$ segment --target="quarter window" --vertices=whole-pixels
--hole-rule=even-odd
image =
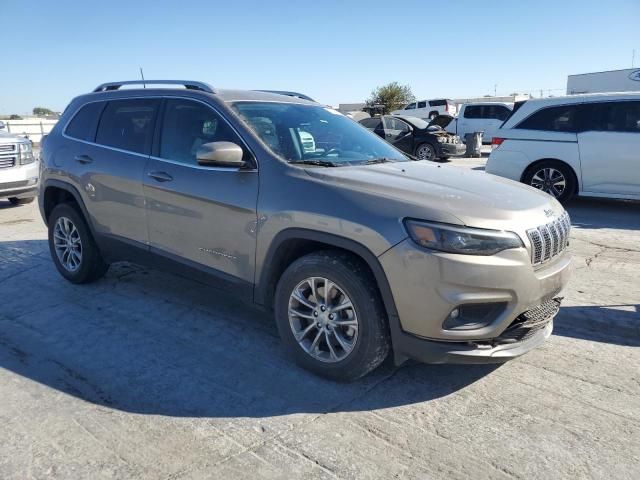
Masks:
[[[532,115],[520,123],[516,128],[521,129],[564,132],[576,132],[576,119],[577,105],[565,105],[563,106],[551,107],[542,109]]]
[[[433,101],[429,101],[430,106],[433,107],[447,106],[447,101],[445,100],[431,100]]]
[[[381,123],[381,119],[379,118],[369,118],[361,121],[360,123],[367,128],[371,130],[373,130],[377,128]]]
[[[84,105],[75,115],[69,124],[66,130],[65,134],[75,139],[93,142],[95,139],[98,122],[101,113],[105,106],[105,102],[95,102]]]
[[[133,152],[149,154],[153,136],[154,125],[159,103],[158,99],[129,99],[125,100],[117,100],[108,102],[99,123],[96,139],[96,143]]]
[[[238,137],[224,120],[212,109],[203,104],[185,99],[168,99],[166,104],[160,139],[160,157],[165,159],[172,160],[191,165],[197,165],[197,151],[203,144],[220,141],[227,141],[242,145]]]

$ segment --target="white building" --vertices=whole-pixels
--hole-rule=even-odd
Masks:
[[[640,91],[640,69],[636,68],[628,69],[598,72],[572,75],[569,75],[567,79],[567,94],[597,93],[604,92],[619,92]]]

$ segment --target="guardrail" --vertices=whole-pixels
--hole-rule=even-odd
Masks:
[[[26,136],[34,143],[40,143],[43,136],[49,134],[57,122],[57,120],[50,120],[44,119],[40,120],[36,119],[29,119],[27,120],[3,120],[4,126],[5,128],[0,131],[13,134]]]

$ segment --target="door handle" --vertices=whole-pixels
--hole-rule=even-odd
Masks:
[[[149,172],[147,175],[155,180],[159,182],[165,182],[172,181],[173,177],[167,173],[165,172],[157,171],[153,171],[155,172]]]
[[[93,160],[92,158],[87,155],[77,155],[74,160],[82,164],[88,164],[92,162]]]

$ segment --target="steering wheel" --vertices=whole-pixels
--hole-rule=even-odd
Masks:
[[[334,153],[341,153],[341,150],[337,148],[332,148],[328,150],[321,155],[322,157],[326,157],[331,154]]]

